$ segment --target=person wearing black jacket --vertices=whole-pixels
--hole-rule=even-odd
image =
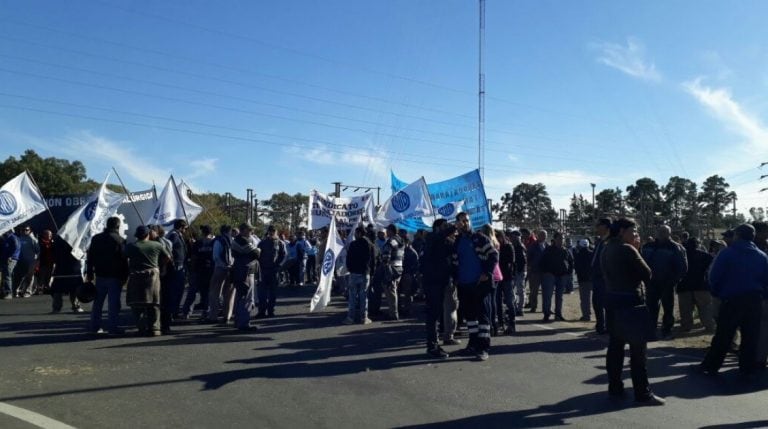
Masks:
[[[553,292],[555,297],[555,320],[561,321],[565,320],[562,314],[562,301],[567,279],[571,275],[573,268],[573,259],[570,252],[563,247],[563,237],[562,233],[558,232],[553,235],[553,245],[548,247],[543,251],[539,264],[539,270],[542,274],[542,306],[544,315],[543,322],[549,322],[552,313],[551,309]]]
[[[360,226],[355,229],[355,240],[349,245],[346,255],[346,265],[347,269],[350,273],[350,279],[348,293],[348,314],[343,323],[347,324],[360,323],[370,325],[371,321],[368,317],[368,302],[367,297],[370,277],[374,270],[375,266],[375,257],[376,253],[373,244],[366,238],[365,229]]]
[[[601,255],[605,248],[606,241],[609,237],[612,221],[607,218],[600,218],[595,225],[595,232],[598,237],[595,243],[595,249],[591,264],[591,277],[593,291],[592,296],[592,304],[596,319],[595,331],[599,334],[603,334],[607,333],[606,326],[606,319],[605,298],[606,292],[604,279],[601,262]]]
[[[505,334],[510,335],[516,332],[516,328],[515,319],[517,311],[515,301],[514,285],[515,267],[515,250],[513,246],[502,232],[497,232],[496,237],[500,244],[499,255],[499,266],[502,275],[502,279],[497,292],[497,309],[498,329],[503,330]],[[504,317],[502,299],[503,294],[503,301],[507,307],[508,326],[504,330]]]
[[[275,227],[271,225],[267,228],[266,238],[259,242],[258,247],[260,251],[259,261],[261,272],[261,279],[258,285],[258,309],[257,318],[274,317],[277,290],[278,286],[278,274],[280,270],[280,265],[286,254],[286,248],[284,242],[278,238]]]
[[[525,301],[525,284],[527,272],[527,252],[521,240],[521,232],[516,230],[510,233],[511,240],[514,250],[514,280],[515,302],[515,316],[522,317],[524,313]]]
[[[591,266],[594,255],[594,251],[590,246],[589,239],[583,239],[578,242],[578,246],[574,252],[574,268],[576,273],[579,289],[580,304],[582,316],[580,321],[591,321],[591,308],[592,302],[591,298],[593,287],[591,279]]]
[[[239,228],[239,235],[232,240],[232,254],[233,258],[232,273],[232,281],[235,291],[235,303],[234,320],[237,330],[252,330],[256,328],[250,325],[250,314],[254,307],[254,286],[256,281],[260,276],[259,256],[260,252],[255,239],[251,234],[253,227],[247,223],[242,223]]]
[[[708,332],[715,333],[715,323],[712,311],[712,297],[707,279],[709,268],[714,258],[708,253],[700,249],[700,242],[696,237],[687,239],[685,246],[689,267],[686,274],[677,286],[681,331],[688,332],[693,328],[693,309],[695,304],[702,324]]]
[[[92,306],[89,331],[95,333],[103,332],[101,328],[102,314],[104,301],[108,298],[108,330],[109,334],[118,335],[125,332],[119,328],[119,315],[121,307],[121,296],[123,285],[128,277],[128,261],[124,252],[125,240],[119,235],[120,221],[119,217],[110,217],[107,221],[105,230],[92,238],[90,246],[87,252],[87,261],[86,265],[87,281],[95,281],[97,293]]]
[[[451,262],[453,247],[452,236],[455,230],[445,219],[438,219],[433,222],[433,231],[426,235],[420,267],[423,275],[423,285],[426,298],[426,330],[427,354],[432,357],[440,359],[448,358],[449,354],[438,345],[438,323],[443,315],[445,291],[451,282],[450,276],[452,267]]]

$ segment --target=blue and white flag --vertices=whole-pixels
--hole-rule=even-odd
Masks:
[[[31,179],[27,172],[23,172],[5,184],[0,189],[0,233],[3,233],[29,220],[38,214],[46,211],[47,207],[46,203],[40,191]]]
[[[321,273],[317,289],[310,303],[310,313],[317,308],[325,308],[331,300],[331,289],[335,271],[337,258],[340,256],[344,247],[344,243],[337,232],[336,224],[336,220],[332,219],[330,226],[327,240],[326,249],[321,261]]]
[[[178,186],[178,192],[182,201],[186,215],[186,219],[191,223],[202,213],[203,207],[193,201],[190,196],[191,188],[183,180]]]
[[[125,195],[111,191],[106,187],[109,174],[98,190],[89,196],[87,203],[83,204],[71,215],[60,229],[57,234],[72,247],[71,254],[78,259],[84,258],[93,236],[103,231],[108,218],[115,215],[124,200]]]
[[[448,221],[452,221],[456,219],[457,214],[461,212],[465,201],[461,201],[453,202],[449,202],[435,208],[434,220],[441,219],[445,219]]]
[[[161,225],[167,231],[172,230],[174,221],[187,218],[179,189],[176,185],[173,176],[170,176],[157,201],[153,214],[147,222],[150,225]]]
[[[413,218],[417,218],[433,216],[434,212],[424,177],[404,187],[392,195],[381,207],[376,217],[376,222],[381,228],[395,222]]]

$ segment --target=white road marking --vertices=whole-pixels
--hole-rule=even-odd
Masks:
[[[35,426],[46,429],[77,429],[72,426],[58,421],[37,413],[18,407],[8,404],[0,402],[0,413],[10,416],[28,423]]]

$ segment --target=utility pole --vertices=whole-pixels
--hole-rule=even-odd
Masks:
[[[251,224],[253,223],[253,215],[252,204],[251,204],[253,193],[253,189],[251,188],[247,188],[246,191],[246,223]]]
[[[341,188],[342,184],[341,182],[332,182],[333,185],[334,183],[335,188],[335,192],[334,190],[335,195],[337,198],[340,197]]]
[[[591,183],[592,193],[593,217],[593,222],[596,222],[597,218],[597,209],[595,203],[595,191],[596,185],[595,183]]]
[[[485,87],[484,64],[485,27],[485,0],[479,0],[479,69],[478,82],[479,86],[478,91],[478,164],[481,178],[484,182],[484,150],[485,100]]]

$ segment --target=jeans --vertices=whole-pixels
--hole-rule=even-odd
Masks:
[[[555,315],[561,317],[562,317],[562,307],[564,290],[568,275],[557,276],[549,273],[544,273],[542,276],[542,304],[544,316],[548,317],[552,314],[551,310],[553,293],[554,293],[555,303]]]
[[[625,350],[626,342],[612,333],[613,327],[612,313],[608,312],[607,318],[610,335],[606,358],[606,367],[609,378],[609,392],[618,394],[623,390],[622,373],[624,364]],[[643,400],[647,398],[651,395],[647,372],[647,342],[642,342],[634,343],[629,343],[631,376],[633,385],[634,395],[636,400]]]
[[[399,283],[402,275],[401,272],[399,276],[391,275],[392,278],[386,279],[385,284],[385,295],[387,300],[388,310],[388,314],[390,318],[396,319],[399,317],[398,298],[398,289]]]
[[[477,352],[490,350],[491,341],[490,333],[491,325],[491,312],[492,280],[488,281],[468,284],[459,284],[457,288],[459,297],[460,305],[463,309],[463,313],[466,318],[469,337],[468,348],[472,349]]]
[[[255,306],[254,299],[254,274],[249,274],[239,277],[235,282],[235,300],[234,319],[235,327],[238,329],[247,329],[250,324],[250,316]]]
[[[693,313],[694,303],[698,311],[700,320],[705,328],[710,331],[714,331],[715,327],[715,323],[712,311],[712,298],[711,293],[707,290],[700,290],[696,291],[683,291],[678,293],[678,300],[680,315],[680,324],[682,329],[687,331],[693,328]]]
[[[522,314],[524,309],[525,303],[525,281],[526,277],[525,273],[519,273],[515,275],[514,281],[515,303],[515,312]]]
[[[503,304],[501,303],[502,293],[502,289],[496,281],[493,281],[492,284],[493,289],[491,292],[491,310],[490,319],[492,328],[492,332],[497,332],[499,328],[503,329]]]
[[[0,275],[2,278],[2,295],[13,295],[13,275],[17,262],[17,260],[9,258],[0,262]]]
[[[539,291],[542,285],[542,273],[538,272],[531,272],[528,274],[529,290],[529,295],[530,311],[535,312],[537,308],[538,302]]]
[[[443,340],[449,340],[453,339],[458,323],[458,316],[457,312],[459,304],[456,285],[453,281],[448,280],[445,286],[442,303],[443,315],[442,319],[443,333]]]
[[[278,285],[277,271],[275,270],[264,270],[261,274],[262,279],[258,286],[258,314],[261,316],[270,315],[274,315],[276,301],[276,297]]]
[[[592,296],[592,291],[593,287],[591,281],[579,281],[579,292],[581,312],[583,318],[589,319],[591,315]]]
[[[716,332],[712,339],[711,346],[704,359],[702,366],[710,371],[718,371],[722,365],[737,329],[741,331],[741,342],[739,352],[739,367],[742,372],[749,373],[755,370],[763,305],[762,295],[758,292],[754,292],[735,297],[722,300],[718,317]]]
[[[501,282],[498,288],[500,292],[496,292],[501,296],[503,293],[504,302],[507,308],[507,313],[509,328],[514,331],[515,327],[515,319],[517,310],[515,289],[515,279],[506,280],[506,279]],[[503,313],[499,314],[500,321],[503,321]],[[497,304],[500,311],[502,309],[502,305],[498,302]]]
[[[117,332],[119,325],[119,315],[121,308],[121,296],[123,283],[120,279],[103,277],[97,278],[95,284],[97,293],[92,305],[90,319],[90,329],[95,332],[101,328],[102,318],[102,313],[104,301],[108,299],[108,321],[107,328],[109,332]]]
[[[297,269],[298,273],[298,284],[302,286],[305,281],[306,271],[307,260],[308,259],[304,258],[298,260],[298,265]]]
[[[368,274],[359,274],[351,273],[349,277],[348,290],[348,318],[358,322],[362,322],[367,318],[368,306],[367,296],[369,283],[369,278]]]
[[[224,312],[224,320],[226,321],[231,313],[230,296],[234,296],[230,291],[231,287],[230,282],[230,268],[216,267],[211,278],[209,288],[209,297],[208,301],[209,307],[208,314],[208,318],[215,320],[218,316],[220,305],[220,301],[223,295],[225,305]]]
[[[651,313],[651,321],[654,331],[657,326],[660,309],[663,308],[664,313],[662,321],[662,332],[667,333],[671,332],[674,322],[674,317],[673,313],[674,307],[674,284],[662,284],[651,282],[647,289],[647,301],[649,309]]]

